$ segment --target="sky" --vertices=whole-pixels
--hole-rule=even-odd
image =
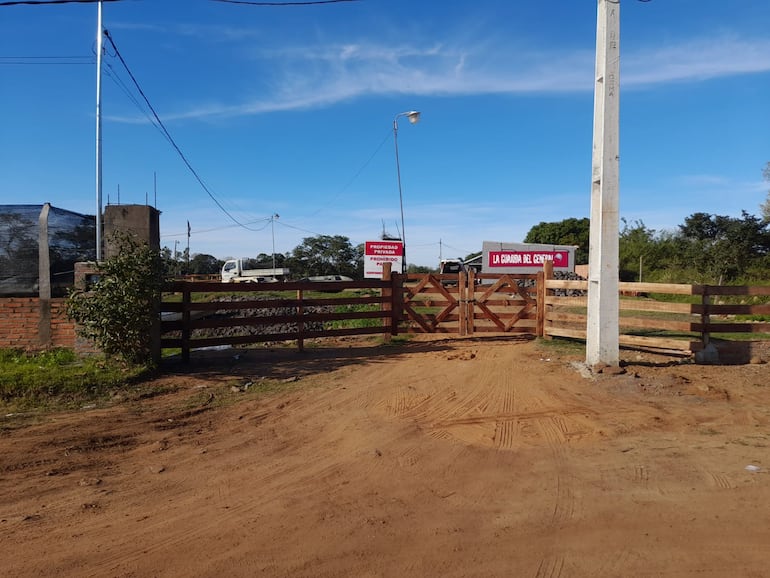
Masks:
[[[359,0],[316,5],[267,7],[202,0],[129,0],[103,3],[103,24],[115,46],[105,39],[102,81],[102,204],[154,204],[161,212],[161,245],[182,250],[190,243],[190,252],[223,258],[287,252],[314,235],[345,235],[355,244],[401,233],[400,198],[403,202],[407,262],[435,267],[439,260],[480,252],[483,241],[521,242],[535,224],[589,216],[597,4],[596,0]],[[743,210],[758,216],[770,188],[761,173],[770,156],[770,4],[764,0],[622,0],[620,19],[620,217],[632,226],[639,222],[656,231],[672,231],[694,212],[740,217]],[[0,5],[0,204],[43,204],[87,214],[96,213],[96,4]],[[393,122],[399,112],[421,111],[419,124],[399,118],[397,140],[402,189],[399,197]],[[160,131],[122,61],[135,79],[168,133]]]

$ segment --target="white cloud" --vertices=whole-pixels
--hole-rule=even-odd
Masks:
[[[770,40],[762,39],[740,39],[730,36],[694,40],[678,45],[673,45],[646,51],[639,51],[624,58],[623,63],[622,81],[628,86],[648,86],[671,82],[697,81],[740,74],[770,72]]]
[[[447,42],[424,45],[410,44],[347,43],[315,46],[297,46],[277,51],[267,51],[250,55],[253,77],[262,79],[270,91],[262,98],[240,103],[226,102],[211,103],[163,116],[165,120],[236,117],[282,111],[325,107],[365,96],[398,94],[446,96],[485,94],[508,94],[585,92],[592,90],[593,80],[594,54],[592,50],[575,50],[568,52],[538,51],[524,47],[501,47],[489,42],[455,46]],[[622,55],[622,83],[629,89],[649,88],[672,82],[693,82],[721,77],[770,71],[770,39],[737,39],[730,35],[649,49],[644,47],[630,49]],[[110,117],[114,122],[147,122],[141,117]],[[216,34],[237,36],[238,31],[220,31]],[[199,26],[195,32],[204,32]]]

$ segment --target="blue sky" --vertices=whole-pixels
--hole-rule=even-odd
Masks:
[[[365,0],[318,6],[265,8],[196,0],[138,0],[104,4],[104,26],[171,135],[211,192],[239,226],[211,199],[169,144],[126,93],[139,97],[108,44],[102,93],[104,202],[154,203],[156,174],[162,245],[186,247],[186,221],[191,223],[190,252],[234,257],[272,252],[273,213],[275,250],[285,253],[312,234],[345,234],[354,244],[378,238],[383,228],[396,235],[401,224],[392,125],[396,113],[418,109],[423,115],[417,126],[400,120],[398,136],[409,263],[436,266],[440,255],[454,257],[481,250],[482,240],[520,242],[534,224],[589,216],[596,5],[594,0],[515,1],[511,0]],[[769,190],[760,173],[770,155],[770,4],[762,0],[623,0],[621,10],[621,114],[620,215],[631,223],[640,220],[654,230],[673,229],[695,211],[740,217],[741,209],[756,215]],[[0,204],[49,202],[58,207],[90,214],[96,212],[94,123],[96,4],[0,7]]]

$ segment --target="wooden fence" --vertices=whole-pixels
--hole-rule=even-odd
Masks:
[[[473,335],[479,333],[525,333],[541,337],[586,338],[587,281],[553,280],[550,267],[541,272],[534,275],[477,275],[472,272],[455,275],[385,275],[382,280],[320,282],[288,282],[277,284],[233,284],[176,281],[168,285],[161,306],[161,348],[181,348],[183,360],[188,360],[192,348],[296,340],[300,350],[307,339],[356,335],[396,335],[400,331]],[[620,283],[620,345],[689,354],[705,350],[716,335],[732,333],[770,334],[770,322],[738,321],[734,316],[770,316],[770,286],[716,286],[648,283]],[[351,289],[356,290],[335,296],[331,294]]]
[[[770,295],[770,286],[720,286],[650,283],[620,283],[620,329],[619,344],[629,346],[692,353],[704,350],[712,340],[725,333],[745,333],[770,334],[770,322],[737,321],[734,316],[770,316],[770,303],[765,302]],[[586,340],[587,281],[569,281],[546,279],[545,283],[543,336],[566,337]],[[673,295],[680,301],[670,301]]]
[[[296,340],[301,350],[305,340],[312,338],[375,334],[390,335],[398,330],[396,320],[400,315],[400,310],[393,297],[401,294],[394,289],[395,277],[382,280],[320,282],[288,282],[277,284],[228,284],[213,282],[194,282],[176,281],[166,285],[161,306],[160,348],[181,348],[183,361],[189,361],[190,349],[273,341]],[[344,327],[346,320],[375,320],[370,326]],[[348,288],[359,290],[357,295],[331,296]],[[323,298],[319,293],[330,295]]]
[[[533,274],[505,275],[476,274],[473,270],[456,274],[408,274],[400,288],[402,295],[400,305],[403,311],[401,322],[407,324],[411,331],[427,333],[455,333],[459,335],[471,335],[484,332],[505,333],[527,333],[542,336],[542,320],[538,323],[536,298],[538,287],[542,287],[543,273]]]

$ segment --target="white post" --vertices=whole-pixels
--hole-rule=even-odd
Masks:
[[[619,16],[620,0],[598,0],[592,173],[588,294],[588,314],[586,340],[586,364],[591,365],[599,363],[615,366],[619,363],[619,168]]]
[[[96,259],[98,263],[102,258],[102,152],[101,85],[101,70],[103,43],[102,6],[102,2],[99,1],[97,7],[97,28],[96,51],[96,213],[95,217],[96,233]]]
[[[275,219],[279,217],[278,213],[274,213],[271,217],[272,244],[272,267],[273,271],[272,274],[272,278],[275,279],[276,271],[275,246],[274,224]]]

